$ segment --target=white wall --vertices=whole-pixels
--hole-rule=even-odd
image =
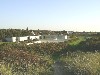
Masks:
[[[28,36],[23,36],[25,37],[17,37],[18,39],[18,41],[23,41],[28,40]]]
[[[39,39],[39,36],[29,36],[31,40],[35,39]]]
[[[60,39],[64,39],[62,40],[67,39],[67,35],[45,35],[41,35],[42,39],[47,39],[49,40],[52,39],[50,40]],[[45,38],[43,37],[45,36]]]
[[[16,42],[16,37],[12,37],[12,42]]]
[[[38,35],[40,36],[29,36],[19,37],[6,38],[7,41],[10,42],[16,42],[16,40],[21,41],[29,40],[28,39],[28,38],[29,37],[30,40],[31,38],[32,40],[37,38],[37,39],[41,40],[37,42],[36,40],[36,43],[40,43],[40,41],[43,42],[63,42],[68,39],[68,36],[67,35],[40,35],[42,36]],[[42,39],[39,38],[42,37]],[[45,38],[43,37],[45,36]]]
[[[55,35],[41,35],[42,39],[51,40],[57,39],[55,38],[58,36]]]
[[[17,37],[5,38],[8,42],[11,42],[22,41],[28,40],[28,38],[29,37],[29,39],[33,39],[32,40],[37,38],[38,40],[39,38],[39,36],[22,36],[24,37]]]
[[[68,37],[69,36],[65,35],[65,39],[68,39]]]
[[[67,40],[67,35],[45,35],[41,35],[42,39],[39,40],[42,42],[63,42]],[[45,36],[45,38],[43,37]]]

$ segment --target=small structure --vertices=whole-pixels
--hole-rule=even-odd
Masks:
[[[34,40],[35,39],[39,39],[40,36],[29,36],[29,39]]]
[[[39,40],[42,42],[62,42],[67,41],[67,35],[41,35]]]
[[[23,41],[28,40],[28,36],[23,36],[25,37],[16,37],[16,41]]]
[[[4,39],[8,42],[16,42],[19,41],[17,42],[23,41],[32,40],[36,39],[39,39],[39,36],[24,36],[22,37],[14,37],[6,38]]]
[[[4,39],[8,42],[18,42],[31,40],[35,42],[33,43],[40,43],[45,42],[43,43],[50,42],[63,42],[68,40],[68,36],[66,35],[37,35],[39,36],[33,35],[35,36],[30,36],[16,37],[6,38]]]

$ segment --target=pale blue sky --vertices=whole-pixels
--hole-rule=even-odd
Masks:
[[[23,29],[24,28],[29,27],[29,29],[37,29],[54,30],[66,30],[83,31],[100,31],[100,0],[0,0],[0,28],[19,28]]]

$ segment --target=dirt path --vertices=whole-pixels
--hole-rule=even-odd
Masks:
[[[66,75],[65,68],[63,63],[59,61],[57,61],[56,63],[55,61],[54,68],[54,75]]]
[[[52,65],[54,66],[54,75],[75,75],[73,73],[68,71],[66,68],[65,63],[61,62],[62,61],[58,61],[54,63],[56,64]]]

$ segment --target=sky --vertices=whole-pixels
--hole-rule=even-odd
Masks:
[[[28,27],[29,29],[38,30],[36,29],[45,30],[58,30],[75,31],[95,31],[100,32],[100,0],[0,0],[0,29],[12,28],[21,29],[26,29]]]

